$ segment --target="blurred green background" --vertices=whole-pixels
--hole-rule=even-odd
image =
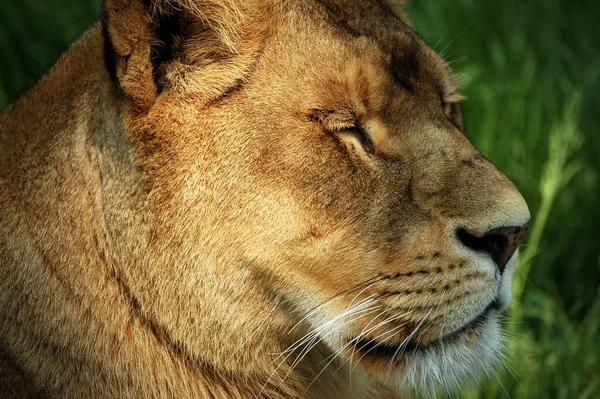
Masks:
[[[454,396],[469,398],[600,398],[600,211],[598,205],[600,194],[600,26],[595,20],[600,14],[600,3],[591,1],[530,0],[526,1],[478,0],[410,0],[408,14],[418,32],[450,61],[461,77],[468,100],[464,106],[467,134],[478,148],[516,183],[527,200],[533,215],[532,226],[521,251],[519,270],[515,276],[515,302],[506,321],[509,338],[506,366],[490,377]],[[0,3],[0,110],[33,85],[68,47],[100,14],[100,0],[5,0]]]

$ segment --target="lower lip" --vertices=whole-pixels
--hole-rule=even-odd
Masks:
[[[371,340],[366,340],[358,341],[356,346],[363,355],[377,357],[396,358],[399,354],[410,353],[423,352],[437,346],[446,344],[451,342],[466,332],[478,327],[488,318],[490,311],[499,307],[495,300],[487,306],[485,310],[472,320],[459,329],[451,333],[424,344],[410,341],[401,346],[392,346],[381,344]]]

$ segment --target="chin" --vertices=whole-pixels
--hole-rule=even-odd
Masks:
[[[363,364],[379,382],[397,392],[404,393],[415,391],[424,396],[434,396],[438,393],[452,393],[468,382],[492,373],[504,346],[499,317],[500,311],[495,303],[462,328],[428,343],[424,345],[415,344],[403,345],[402,350],[392,346],[378,345],[366,349],[361,355]]]
[[[503,345],[503,340],[498,319],[498,315],[495,310],[491,310],[485,318],[478,321],[474,326],[457,336],[447,340],[443,339],[436,343],[422,350],[415,351],[406,364],[406,368],[400,381],[401,386],[408,386],[417,391],[426,394],[433,393],[439,390],[450,392],[457,390],[466,381],[479,378],[483,374],[488,374],[492,371]]]

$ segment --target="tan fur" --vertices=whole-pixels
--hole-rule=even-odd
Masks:
[[[388,381],[404,373],[411,361],[407,354],[393,368],[343,348],[343,344],[391,315],[413,312],[368,333],[370,338],[405,323],[389,341],[400,344],[421,323],[423,328],[413,339],[423,344],[462,326],[498,293],[494,266],[457,244],[453,231],[461,226],[481,235],[492,227],[524,224],[530,216],[517,189],[470,144],[461,131],[457,102],[461,99],[449,67],[383,2],[376,0],[273,1],[267,0],[104,0],[102,22],[93,26],[34,88],[0,115],[0,397],[140,398],[144,397],[259,398],[393,398],[405,389]],[[351,320],[318,343],[297,365],[297,355],[277,357],[306,333],[369,297],[379,297],[377,311]],[[360,140],[359,126],[372,138],[372,148]],[[473,342],[481,335],[472,331],[465,340]],[[338,349],[340,357],[324,367]]]

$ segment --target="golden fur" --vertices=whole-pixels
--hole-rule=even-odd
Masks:
[[[442,385],[454,385],[480,363],[485,368],[498,348],[496,313],[456,338],[418,353],[399,353],[394,362],[359,351],[357,337],[399,345],[407,341],[425,345],[459,329],[509,286],[512,261],[503,278],[488,257],[462,246],[453,234],[459,226],[481,236],[492,227],[524,225],[529,218],[528,208],[512,183],[480,155],[463,135],[456,84],[448,65],[407,27],[400,10],[378,0],[104,0],[102,21],[85,33],[37,85],[0,115],[0,397],[113,398],[173,397],[234,398],[392,398],[413,386],[424,388],[437,378]]]

